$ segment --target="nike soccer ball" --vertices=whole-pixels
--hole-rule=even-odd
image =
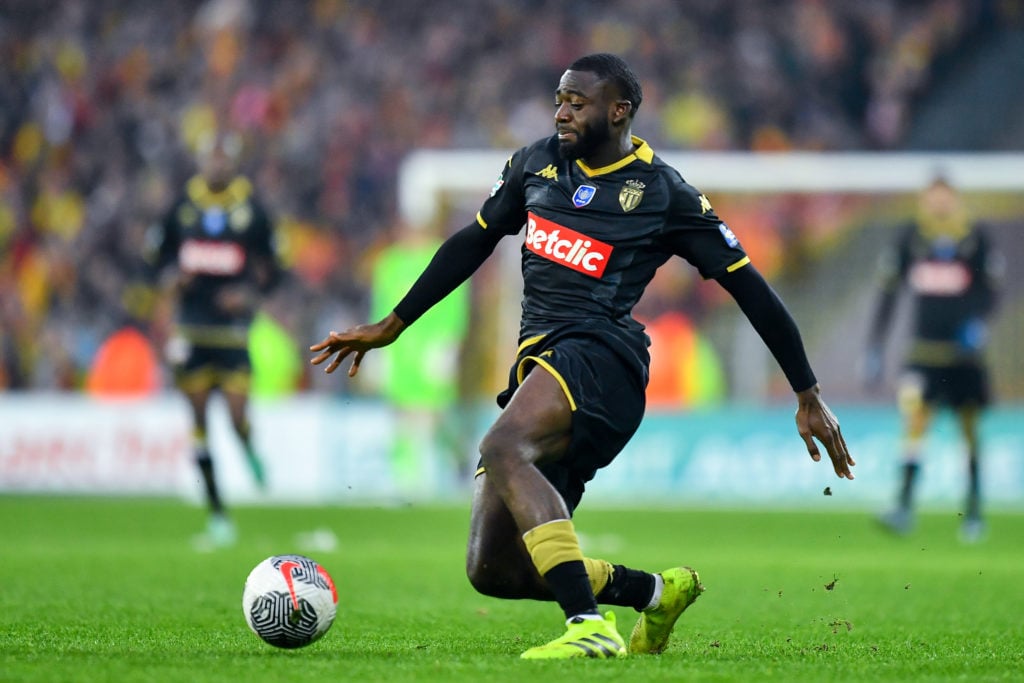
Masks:
[[[322,637],[330,628],[335,618],[337,606],[337,594],[333,580],[326,570],[313,559],[300,555],[277,555],[263,560],[251,571],[246,580],[242,600],[243,613],[250,629],[263,640],[273,646],[292,649],[306,646]]]

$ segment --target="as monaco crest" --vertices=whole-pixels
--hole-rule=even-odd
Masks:
[[[644,193],[645,184],[640,181],[631,179],[626,181],[619,194],[619,202],[624,212],[629,212],[636,208],[641,201]]]

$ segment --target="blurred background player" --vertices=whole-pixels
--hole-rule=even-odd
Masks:
[[[399,495],[412,496],[443,481],[454,484],[473,462],[470,457],[474,450],[464,435],[468,431],[460,418],[472,413],[462,399],[458,378],[458,366],[470,319],[470,298],[468,285],[457,289],[423,316],[408,332],[410,339],[407,343],[415,352],[385,347],[380,355],[380,391],[395,414],[390,455],[393,474]],[[385,317],[429,262],[442,242],[427,229],[418,229],[401,222],[391,232],[391,240],[372,258],[371,316],[379,319]],[[434,471],[433,463],[447,465],[446,472]]]
[[[207,436],[207,410],[212,391],[219,390],[226,400],[233,428],[241,443],[254,480],[262,489],[266,484],[266,473],[253,445],[248,413],[251,367],[248,345],[250,327],[261,300],[279,280],[274,228],[249,179],[237,172],[242,140],[233,135],[218,135],[208,140],[199,150],[199,174],[190,178],[160,225],[155,226],[148,257],[170,302],[176,305],[176,331],[167,348],[168,360],[174,365],[176,385],[187,397],[193,413],[195,461],[202,476],[211,515],[204,542],[216,545],[232,544],[236,534],[219,493]]]
[[[980,414],[990,399],[989,379],[984,354],[987,338],[987,322],[995,307],[1001,263],[982,227],[972,220],[957,190],[941,177],[935,177],[920,195],[916,218],[900,232],[897,241],[882,260],[882,286],[870,335],[867,368],[868,386],[879,387],[883,373],[884,343],[902,287],[906,285],[913,298],[912,335],[904,361],[905,373],[899,387],[899,405],[904,421],[902,479],[896,506],[879,518],[883,526],[902,535],[913,528],[913,498],[924,436],[938,407],[954,410],[967,450],[967,490],[961,536],[966,541],[977,541],[984,533],[980,494],[980,450],[978,428]]]

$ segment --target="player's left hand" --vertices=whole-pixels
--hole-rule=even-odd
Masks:
[[[821,398],[819,386],[815,385],[811,388],[797,393],[798,405],[795,418],[799,434],[804,441],[811,458],[816,462],[821,460],[820,450],[814,440],[820,441],[825,447],[838,477],[851,480],[855,478],[850,468],[856,464],[849,452],[836,417]]]
[[[360,364],[367,351],[389,345],[396,339],[406,325],[393,312],[384,319],[374,324],[361,324],[342,332],[333,331],[322,341],[309,347],[309,351],[320,354],[309,361],[314,365],[319,365],[335,356],[325,368],[325,373],[333,373],[349,355],[353,355],[353,361],[347,374],[353,378],[358,372]]]

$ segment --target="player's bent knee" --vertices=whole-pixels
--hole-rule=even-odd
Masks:
[[[504,470],[526,463],[534,462],[537,458],[540,451],[539,446],[526,434],[509,426],[494,428],[484,436],[479,448],[481,459],[481,464],[490,475],[500,475]]]

